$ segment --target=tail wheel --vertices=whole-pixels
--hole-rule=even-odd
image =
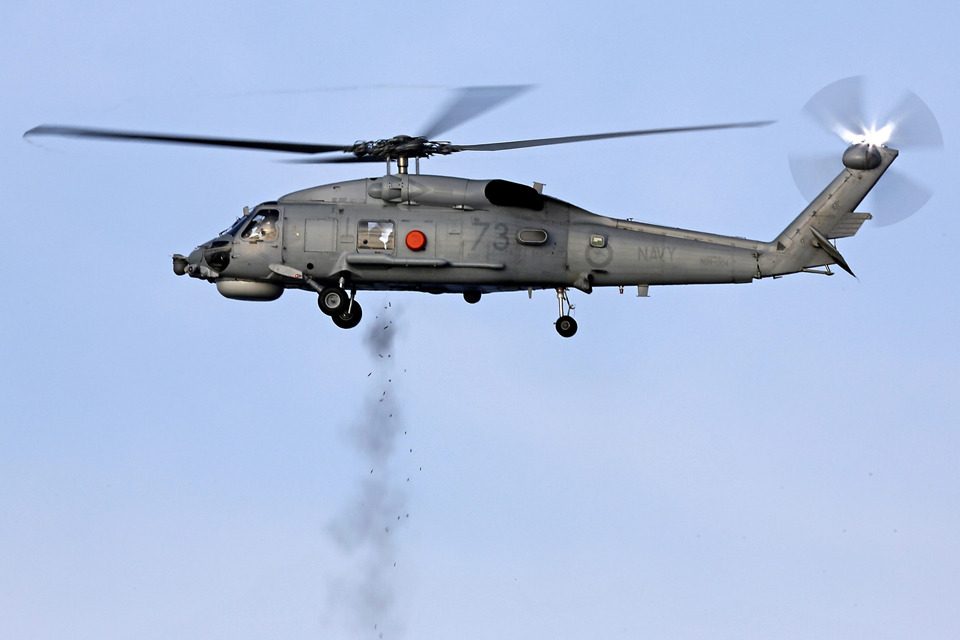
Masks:
[[[345,310],[341,312],[332,315],[332,319],[335,325],[344,329],[348,329],[356,327],[360,323],[362,316],[362,308],[355,299],[349,312]]]
[[[331,316],[335,316],[336,314],[345,310],[349,304],[349,296],[342,288],[334,286],[330,286],[323,289],[319,296],[318,302],[319,307],[324,314]]]
[[[561,316],[556,322],[555,326],[558,333],[563,337],[568,338],[573,336],[577,331],[577,323],[571,316]]]

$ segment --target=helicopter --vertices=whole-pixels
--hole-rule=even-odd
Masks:
[[[498,151],[615,138],[766,126],[772,121],[739,122],[464,145],[436,139],[446,131],[524,92],[529,86],[467,87],[417,136],[405,135],[341,145],[175,135],[43,124],[26,132],[24,137],[41,135],[240,148],[304,154],[304,163],[386,163],[386,174],[303,189],[247,209],[231,226],[187,255],[172,255],[174,273],[213,283],[221,295],[237,301],[274,301],[288,288],[316,292],[320,310],[344,330],[358,326],[363,315],[357,292],[386,290],[460,294],[471,305],[487,293],[555,290],[559,307],[555,330],[566,339],[578,332],[568,293],[572,288],[588,294],[598,287],[637,287],[637,296],[646,297],[650,286],[693,284],[745,283],[797,273],[833,275],[832,264],[854,275],[837,248],[836,239],[853,236],[872,215],[855,210],[900,154],[890,144],[899,130],[909,133],[903,141],[917,147],[943,145],[938,124],[929,109],[911,93],[898,120],[880,128],[862,125],[859,77],[834,82],[814,96],[803,111],[846,143],[840,173],[812,195],[803,211],[772,241],[759,241],[602,216],[543,193],[543,184],[526,185],[500,179],[480,180],[420,173],[420,159],[468,151]],[[905,206],[907,216],[926,202],[922,189]],[[805,159],[790,160],[799,186],[803,180]],[[836,169],[833,155],[828,171]]]

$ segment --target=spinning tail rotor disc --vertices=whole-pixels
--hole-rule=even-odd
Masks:
[[[929,107],[914,93],[907,91],[885,119],[871,120],[866,117],[862,76],[855,76],[837,81],[825,87],[812,97],[801,112],[822,130],[833,134],[846,145],[863,143],[891,147],[900,151],[939,150],[943,148],[943,138],[938,122]],[[878,226],[885,226],[902,221],[922,208],[932,195],[932,189],[903,175],[896,168],[888,170],[869,196],[869,210]],[[791,153],[789,159],[792,175],[799,190],[808,201],[812,201],[843,168],[839,154],[835,152],[817,154]]]

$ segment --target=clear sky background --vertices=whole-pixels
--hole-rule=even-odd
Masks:
[[[462,638],[956,638],[960,633],[960,515],[957,249],[960,16],[954,2],[554,3],[239,3],[236,2],[6,2],[0,5],[0,184],[6,204],[0,395],[0,636],[19,639],[222,638]],[[756,119],[778,119],[770,128],[591,143],[429,160],[424,172],[546,183],[546,192],[600,214],[770,240],[805,206],[787,169],[787,153],[830,142],[809,136],[797,113],[821,86],[862,73],[881,107],[910,87],[937,113],[947,146],[943,154],[902,154],[895,166],[937,189],[922,212],[897,226],[865,229],[839,246],[858,277],[798,275],[746,285],[652,288],[648,300],[614,290],[571,294],[581,331],[567,341],[554,332],[556,298],[549,292],[487,296],[475,306],[455,296],[365,294],[363,325],[342,331],[319,313],[314,296],[292,291],[271,305],[225,300],[210,285],[172,274],[169,254],[185,253],[229,225],[243,208],[312,185],[378,174],[379,167],[286,165],[269,153],[49,139],[22,141],[21,133],[41,122],[339,144],[418,131],[458,86],[535,83],[538,88],[445,136],[466,143]],[[398,438],[385,455],[363,450],[352,435],[364,420],[379,420],[381,392],[389,390]],[[388,364],[364,338],[379,322],[393,322]],[[391,526],[390,538],[348,538],[367,512],[366,534]],[[384,490],[374,511],[364,511],[369,490]]]

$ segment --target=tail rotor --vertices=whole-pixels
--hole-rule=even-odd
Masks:
[[[885,119],[870,119],[865,116],[865,105],[862,76],[854,76],[837,81],[823,88],[812,97],[803,108],[802,113],[822,130],[835,135],[847,145],[884,146],[910,152],[917,150],[941,150],[943,146],[942,134],[935,116],[926,104],[913,92],[907,91]],[[933,192],[930,188],[906,176],[894,169],[889,169],[870,195],[868,206],[877,226],[887,226],[901,221],[914,214],[926,204]],[[792,175],[799,190],[808,201],[812,201],[843,167],[839,155],[835,152],[829,154],[791,153],[789,159]]]

